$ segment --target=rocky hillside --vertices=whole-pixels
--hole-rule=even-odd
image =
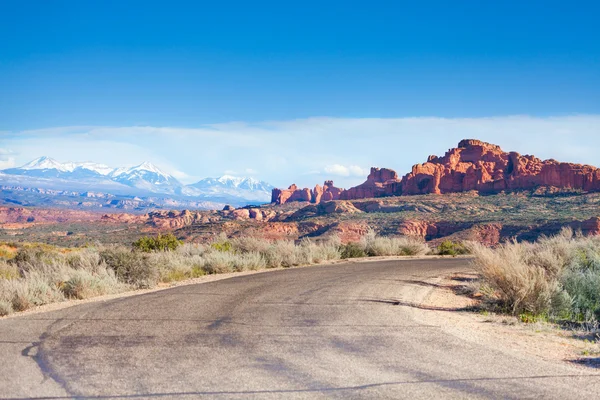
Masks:
[[[542,160],[534,156],[504,151],[498,146],[477,140],[464,140],[459,143],[457,148],[450,149],[443,157],[430,156],[427,162],[413,166],[412,171],[401,178],[394,170],[383,168],[372,168],[367,180],[362,185],[338,192],[340,199],[351,200],[380,197],[425,194],[443,194],[476,191],[482,194],[492,194],[504,191],[524,191],[557,192],[567,190],[589,192],[600,191],[600,169],[592,166],[560,162],[552,159]],[[302,201],[319,202],[325,199],[310,195],[308,189],[298,189],[293,185],[287,190],[273,189],[272,201],[280,205],[289,201]]]
[[[474,190],[466,193],[439,195],[395,196],[354,200],[323,201],[318,204],[303,202],[291,202],[280,205],[247,206],[242,208],[226,207],[222,210],[204,211],[156,211],[144,214],[118,213],[108,214],[23,207],[0,207],[0,241],[35,241],[67,245],[91,243],[98,241],[110,243],[119,242],[130,243],[140,236],[160,232],[173,232],[181,239],[202,242],[224,233],[229,237],[254,236],[269,239],[288,239],[317,238],[338,235],[344,242],[358,240],[370,229],[387,236],[407,235],[418,236],[435,243],[442,240],[474,240],[493,245],[507,239],[534,240],[543,234],[550,235],[557,233],[564,225],[587,234],[600,234],[600,193],[548,195],[539,195],[535,192],[518,192],[479,196]]]

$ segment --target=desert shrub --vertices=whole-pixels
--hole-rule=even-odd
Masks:
[[[237,256],[233,253],[217,251],[205,254],[203,270],[208,274],[214,274],[232,272],[234,271],[234,264],[233,259]]]
[[[13,312],[12,303],[8,301],[4,300],[0,300],[0,317],[3,316],[5,316],[10,314]]]
[[[177,248],[176,253],[181,255],[185,257],[191,257],[202,256],[207,250],[207,246],[201,244],[185,243]]]
[[[501,306],[515,315],[526,313],[537,315],[549,312],[552,299],[558,289],[558,281],[551,279],[542,267],[526,263],[531,251],[531,245],[512,242],[500,246],[494,250],[478,244],[471,244],[470,248],[475,256],[474,264],[488,284],[495,290],[495,294]]]
[[[144,236],[133,243],[133,247],[137,250],[145,252],[162,251],[173,251],[183,244],[183,242],[177,239],[171,232],[165,235],[159,234],[155,237]]]
[[[37,306],[56,302],[64,300],[64,297],[60,290],[59,286],[57,283],[57,277],[43,273],[33,272],[29,272],[21,282],[23,283],[29,303],[33,306]],[[17,308],[13,302],[14,309],[18,309]]]
[[[594,268],[580,269],[569,268],[562,277],[561,282],[563,286],[564,292],[570,301],[570,313],[569,318],[580,322],[591,322],[600,320],[600,270]]]
[[[0,279],[15,279],[19,277],[20,275],[17,267],[14,263],[10,263],[4,260],[0,259]]]
[[[369,256],[398,256],[421,255],[429,253],[430,249],[423,239],[408,236],[396,237],[381,237],[376,235],[374,231],[370,231],[361,239],[361,243],[365,249],[366,254]]]
[[[64,256],[53,249],[48,249],[41,247],[26,247],[18,250],[14,258],[9,262],[15,265],[21,274],[25,272],[32,271],[55,270],[64,260]]]
[[[243,236],[245,237],[236,238],[231,241],[232,246],[235,251],[240,252],[255,252],[263,254],[267,252],[269,247],[272,242],[267,239],[249,236]]]
[[[188,248],[188,251],[166,252],[151,253],[149,256],[152,265],[156,266],[161,282],[168,282],[177,281],[200,276],[204,273],[203,269],[204,263],[204,256],[206,253],[199,255],[197,249]]]
[[[436,251],[437,255],[446,255],[455,256],[459,255],[468,254],[469,252],[468,248],[462,243],[450,241],[451,240],[445,240],[437,246]]]
[[[24,278],[9,280],[0,280],[0,301],[6,303],[10,303],[10,308],[14,311],[23,311],[34,306],[42,305],[63,300],[64,298],[58,287],[50,284],[39,275],[33,274]]]
[[[113,271],[105,269],[98,273],[92,273],[86,270],[81,269],[72,271],[70,278],[61,285],[61,290],[67,298],[84,299],[101,295],[115,293],[124,290],[125,285],[119,282]]]
[[[338,237],[334,236],[326,240],[315,243],[307,239],[301,243],[301,250],[305,253],[305,257],[309,264],[320,263],[324,261],[335,260],[340,259],[340,252],[339,250],[341,243]]]
[[[104,269],[102,259],[98,250],[91,248],[86,248],[81,250],[71,253],[65,256],[66,262],[69,267],[78,270],[83,270],[93,272],[97,272]]]
[[[240,255],[234,260],[233,267],[234,271],[238,271],[255,270],[267,267],[266,266],[266,263],[263,257],[259,253],[253,252],[245,253]]]
[[[224,252],[228,252],[232,251],[233,246],[231,242],[229,241],[222,241],[220,242],[215,242],[211,244],[211,248],[217,251]]]
[[[398,255],[415,256],[430,254],[431,250],[427,244],[425,243],[424,239],[417,237],[405,236],[403,237],[393,238],[397,243],[397,245],[401,250]]]
[[[524,243],[510,242],[493,249],[471,243],[468,247],[472,249],[475,256],[474,264],[480,271],[484,279],[493,289],[493,296],[509,311],[516,315],[529,314],[534,316],[547,315],[554,319],[568,319],[583,322],[594,322],[600,320],[600,238],[574,235],[572,230],[565,229],[559,234],[552,237],[542,237],[537,243]]]
[[[359,243],[354,242],[350,242],[340,247],[340,256],[342,259],[355,258],[366,257],[367,255],[363,246]]]
[[[278,241],[272,242],[268,249],[266,254],[267,264],[272,267],[283,267],[287,268],[301,264],[302,260],[300,260],[299,253],[296,245],[291,241],[282,240]]]
[[[140,288],[146,288],[153,287],[158,281],[159,276],[157,267],[152,263],[149,255],[141,252],[131,251],[123,247],[114,247],[102,250],[100,254],[101,260],[106,264],[108,268],[112,269],[120,281],[134,286]]]
[[[33,302],[31,302],[29,295],[28,289],[25,282],[21,281],[12,281],[12,287],[8,288],[11,295],[11,303],[13,310],[18,311],[24,311],[33,306]]]
[[[207,273],[203,266],[198,265],[194,265],[191,270],[190,277],[193,278],[197,278],[206,275]]]
[[[266,267],[266,261],[260,254],[255,252],[247,253],[239,253],[215,251],[206,255],[205,262],[203,269],[207,274],[212,274],[232,272],[237,272],[249,270],[254,270]]]

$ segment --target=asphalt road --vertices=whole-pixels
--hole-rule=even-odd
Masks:
[[[370,262],[293,269],[239,277],[203,284],[185,286],[128,298],[85,304],[57,311],[0,320],[0,398],[65,398],[80,397],[113,398],[293,398],[388,399],[453,398],[598,398],[600,391],[598,372],[506,352],[499,348],[464,341],[444,331],[443,325],[429,325],[418,322],[419,313],[431,312],[414,307],[432,288],[420,282],[464,268],[465,261],[449,259]]]

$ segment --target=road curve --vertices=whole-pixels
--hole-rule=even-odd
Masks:
[[[57,311],[0,320],[0,398],[196,398],[341,398],[391,399],[406,398],[595,398],[600,392],[600,378],[595,371],[545,361],[462,340],[446,332],[442,325],[429,325],[419,322],[419,313],[431,312],[410,306],[427,296],[431,288],[417,283],[465,269],[465,260],[436,259],[350,263],[328,266],[301,268],[244,276],[203,284],[183,286],[157,292],[103,302],[89,303]]]

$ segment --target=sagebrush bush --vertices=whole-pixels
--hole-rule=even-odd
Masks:
[[[340,252],[341,252],[340,256],[342,259],[367,257],[367,255],[363,246],[359,243],[354,242],[350,242],[340,247]]]
[[[8,301],[4,300],[0,300],[0,317],[3,316],[5,316],[10,314],[13,312],[12,303]]]
[[[120,281],[134,286],[138,288],[147,288],[152,287],[158,282],[159,276],[158,269],[148,254],[130,250],[124,247],[114,247],[102,250],[100,253],[101,260],[106,264],[108,268],[112,269]]]
[[[504,308],[515,315],[523,314],[546,315],[553,319],[564,319],[592,323],[600,320],[600,237],[584,237],[580,235],[574,235],[571,229],[563,229],[561,233],[553,237],[542,237],[535,243],[524,243],[510,242],[491,249],[471,242],[468,246],[475,256],[474,264],[481,273],[484,280],[494,290],[493,295]]]
[[[475,257],[474,264],[482,274],[484,278],[496,292],[501,305],[515,315],[527,312],[538,315],[549,311],[550,301],[556,289],[556,283],[549,279],[545,270],[541,266],[528,264],[526,260],[531,251],[528,244],[512,242],[500,246],[494,250],[478,244],[471,244],[471,249]]]
[[[428,245],[421,238],[405,236],[399,237],[381,237],[376,235],[374,231],[370,230],[362,239],[361,242],[368,256],[405,256],[424,255],[430,252]]]
[[[462,243],[458,242],[454,242],[450,240],[445,240],[437,246],[436,251],[437,255],[447,255],[454,256],[468,254],[470,250]]]
[[[61,290],[67,298],[83,299],[106,294],[117,293],[125,289],[124,284],[119,281],[113,271],[104,269],[96,273],[92,273],[87,270],[81,269],[73,271],[68,280],[61,285]]]
[[[19,271],[17,266],[14,263],[10,263],[5,260],[0,259],[0,279],[15,279],[20,277]]]
[[[201,244],[185,243],[183,245],[177,248],[176,253],[181,255],[185,257],[189,257],[202,256],[207,250],[207,246]]]

